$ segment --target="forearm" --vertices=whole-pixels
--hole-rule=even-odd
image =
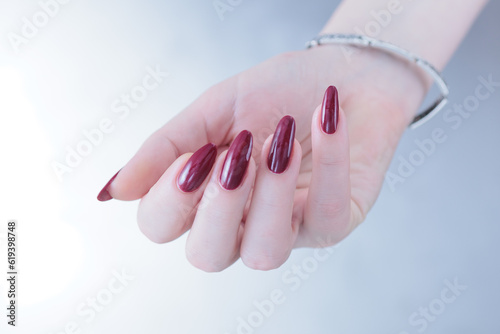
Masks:
[[[321,33],[360,33],[389,42],[393,43],[410,51],[427,60],[439,70],[443,69],[466,34],[477,16],[488,1],[486,0],[371,0],[343,0]]]

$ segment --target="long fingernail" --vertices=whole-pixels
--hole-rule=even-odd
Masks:
[[[221,172],[220,178],[220,182],[223,187],[228,190],[236,189],[241,184],[250,160],[252,151],[253,139],[251,132],[244,130],[237,136],[231,145],[226,156]]]
[[[337,128],[339,111],[338,92],[335,86],[329,86],[326,91],[324,97],[322,106],[321,121],[322,128],[325,133],[330,134],[336,133]]]
[[[272,140],[270,151],[268,157],[268,168],[273,172],[278,174],[282,173],[287,169],[292,152],[295,135],[295,121],[293,117],[289,116],[284,116],[278,124]]]
[[[108,190],[108,189],[110,185],[114,180],[117,176],[121,169],[106,183],[106,184],[103,188],[99,193],[97,197],[98,200],[103,202],[106,201],[113,199]]]
[[[180,189],[185,192],[192,192],[199,188],[211,170],[215,162],[217,153],[216,145],[209,143],[198,150],[192,155],[179,175],[177,182]]]

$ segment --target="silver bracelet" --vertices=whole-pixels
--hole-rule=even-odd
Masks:
[[[329,34],[327,35],[321,35],[306,43],[306,47],[310,48],[324,44],[348,44],[376,48],[390,53],[394,53],[413,62],[429,74],[433,78],[441,92],[441,96],[436,99],[430,106],[415,116],[409,128],[414,129],[426,122],[434,116],[445,106],[448,101],[449,88],[441,75],[430,63],[406,50],[387,42],[382,41],[362,35],[348,34]]]

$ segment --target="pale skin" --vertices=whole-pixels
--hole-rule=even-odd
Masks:
[[[170,242],[187,232],[186,257],[195,266],[208,272],[224,270],[239,258],[251,269],[268,270],[281,266],[295,247],[323,247],[336,244],[354,230],[365,218],[379,194],[387,169],[400,138],[418,109],[430,83],[424,73],[405,61],[376,50],[356,49],[349,57],[340,47],[328,45],[279,55],[210,88],[189,106],[152,135],[107,188],[111,196],[120,200],[141,200],[138,212],[138,221],[141,231],[155,243]],[[487,1],[409,0],[399,2],[403,9],[374,37],[396,44],[426,59],[439,70],[443,69]],[[218,181],[227,148],[242,129],[254,133],[252,158],[241,185],[233,190],[225,190]],[[343,0],[321,33],[355,33],[354,27],[364,28],[366,23],[374,20],[369,11],[387,9],[388,0]],[[176,179],[191,154],[210,141],[218,146],[219,154],[210,174],[196,191],[184,194],[177,186]],[[281,174],[270,173],[266,163],[271,137],[278,120],[288,114],[296,120],[296,139],[288,168]],[[334,134],[327,134],[321,130],[321,101],[326,88],[334,84],[339,91],[340,109],[338,129]]]

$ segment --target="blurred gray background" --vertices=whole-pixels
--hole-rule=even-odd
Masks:
[[[0,322],[0,332],[40,334],[65,333],[353,333],[499,333],[500,287],[499,243],[500,229],[499,89],[473,109],[470,117],[448,123],[441,114],[416,131],[407,131],[397,151],[390,171],[396,173],[401,160],[417,156],[415,140],[430,138],[433,129],[441,128],[447,138],[402,182],[391,188],[387,183],[366,222],[335,249],[325,262],[316,263],[311,250],[295,251],[287,263],[273,272],[259,272],[248,269],[239,262],[220,274],[207,274],[191,267],[184,256],[185,237],[162,247],[148,241],[138,230],[135,219],[137,203],[98,203],[94,198],[104,183],[133,155],[145,139],[211,85],[282,52],[299,49],[319,31],[339,1],[243,1],[220,19],[211,1],[190,0],[184,1],[72,1],[59,7],[59,11],[16,54],[8,40],[9,32],[20,32],[23,16],[30,17],[41,8],[37,1],[0,2],[0,185],[0,220],[19,219],[20,296],[19,327],[13,330]],[[499,1],[491,1],[444,72],[451,89],[451,105],[470,102],[481,77],[500,81]],[[112,119],[116,127],[60,182],[50,166],[55,161],[63,162],[68,149],[85,139],[83,132],[96,128],[104,117]],[[123,120],[111,111],[113,102],[142,81],[148,67],[158,67],[170,74],[163,83]],[[270,297],[275,289],[281,292],[285,301],[259,317],[257,304]],[[291,270],[299,264],[311,272],[300,277]],[[451,302],[452,292],[441,294],[448,285],[460,284]],[[121,284],[113,278],[125,270],[126,277]],[[6,302],[5,285],[1,285],[0,303]],[[244,329],[241,320],[255,324]]]

